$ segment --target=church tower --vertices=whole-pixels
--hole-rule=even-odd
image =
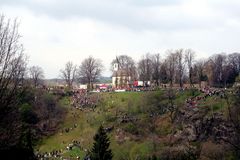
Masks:
[[[118,71],[119,67],[118,69],[118,63],[114,63],[113,69],[114,71]]]

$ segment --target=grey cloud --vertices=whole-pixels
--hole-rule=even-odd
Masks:
[[[223,0],[213,0],[212,2],[211,0],[209,4],[213,7],[217,9],[224,14],[231,17],[240,18],[240,1],[238,0],[225,1]]]
[[[2,0],[0,4],[6,5],[26,7],[36,14],[44,14],[48,16],[60,19],[64,18],[77,17],[84,17],[110,24],[115,25],[126,27],[133,30],[166,30],[166,31],[190,29],[209,28],[223,24],[220,16],[219,19],[211,18],[207,19],[203,18],[203,19],[196,18],[191,15],[187,15],[182,12],[177,10],[173,12],[161,12],[161,7],[175,6],[181,4],[182,0],[173,0],[171,1],[159,0],[100,0],[102,1],[96,0],[64,0],[51,2],[41,3],[41,1],[25,0],[14,1],[12,0]],[[160,6],[159,11],[160,15],[153,15],[155,14],[147,11],[152,8],[150,7]]]
[[[162,5],[167,6],[180,4],[184,1],[182,0],[125,0],[126,3],[133,5],[140,6],[138,5],[143,6],[151,6]]]

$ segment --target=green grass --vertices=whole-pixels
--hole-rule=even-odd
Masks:
[[[101,102],[98,106],[95,112],[89,111],[83,111],[72,109],[73,108],[68,106],[70,102],[68,98],[61,99],[61,103],[67,106],[67,114],[57,133],[51,136],[44,138],[41,142],[37,147],[41,152],[56,150],[62,149],[65,150],[66,146],[74,140],[80,141],[82,145],[86,149],[90,150],[92,146],[93,141],[93,137],[98,127],[102,124],[105,126],[110,126],[115,124],[115,130],[110,134],[111,142],[111,147],[113,151],[114,155],[114,159],[126,159],[126,156],[134,157],[139,151],[142,155],[151,151],[148,151],[145,140],[148,137],[143,137],[141,143],[131,138],[131,133],[127,132],[124,133],[125,138],[124,143],[120,144],[116,141],[116,130],[119,128],[123,130],[127,125],[129,131],[134,132],[133,129],[138,127],[130,124],[119,124],[118,120],[116,116],[121,116],[125,114],[134,115],[141,118],[148,117],[145,112],[146,109],[145,104],[146,97],[150,94],[157,96],[159,96],[161,91],[153,93],[145,92],[135,92],[113,93],[101,93]],[[74,157],[77,155],[83,156],[85,152],[77,148],[76,148],[71,151],[65,151],[64,156],[70,157]],[[74,128],[69,132],[65,134],[64,128]],[[76,128],[73,127],[74,124],[78,124]],[[78,117],[74,117],[74,113]],[[146,127],[149,124],[145,124]],[[147,123],[148,121],[144,122]]]
[[[73,149],[67,152],[66,152],[63,154],[64,156],[76,159],[76,157],[78,157],[83,158],[85,155],[86,154],[85,151],[84,151],[77,147],[73,147]]]
[[[224,114],[226,114],[227,110],[226,111],[227,105],[227,103],[225,99],[223,98],[218,97],[220,96],[210,96],[212,97],[207,97],[206,100],[202,100],[198,103],[198,107],[201,108],[208,108],[210,112],[210,113],[215,112],[220,112]]]
[[[110,146],[113,152],[115,160],[134,160],[138,157],[140,159],[145,159],[155,153],[153,143],[157,143],[157,149],[161,151],[165,144],[159,140],[156,141],[151,138],[155,136],[159,138],[165,137],[172,132],[173,125],[170,121],[168,114],[164,114],[153,120],[149,117],[149,113],[154,113],[159,112],[160,108],[165,107],[168,102],[165,92],[161,90],[154,92],[134,92],[112,93],[100,93],[100,102],[97,106],[95,112],[88,110],[80,111],[69,106],[70,102],[68,97],[61,100],[61,102],[67,109],[67,114],[57,133],[49,137],[45,137],[37,147],[41,152],[49,152],[56,149],[64,149],[64,157],[75,157],[78,155],[82,158],[86,153],[85,151],[75,148],[71,151],[65,151],[66,146],[74,140],[79,140],[84,149],[90,150],[93,143],[93,137],[98,127],[102,124],[106,127],[114,125],[114,130],[109,135],[111,143]],[[206,99],[206,101],[202,101],[199,103],[199,107],[212,106],[214,112],[217,111],[224,111],[226,104],[223,99],[217,99],[213,96]],[[183,92],[176,92],[176,98],[173,102],[177,105],[180,106],[184,105],[186,99],[193,94],[190,90]],[[137,122],[125,123],[120,123],[119,118],[117,118],[127,114],[133,116],[139,119]],[[74,128],[69,133],[61,132],[66,128]],[[154,133],[150,129],[154,122],[155,128]],[[196,91],[195,95],[200,95],[200,93]],[[74,124],[78,124],[76,128],[73,127]],[[118,137],[122,134],[122,138]]]

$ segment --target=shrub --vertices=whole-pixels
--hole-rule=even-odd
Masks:
[[[135,127],[137,126],[132,123],[128,123],[124,128],[125,131],[130,133],[133,134],[139,134],[138,127]]]
[[[104,119],[108,122],[115,122],[117,119],[118,118],[110,113],[106,113],[104,118],[106,118]]]
[[[31,106],[27,103],[25,103],[21,105],[19,110],[20,110],[22,121],[23,119],[23,122],[30,124],[35,124],[39,121],[36,113],[34,113],[32,106]]]

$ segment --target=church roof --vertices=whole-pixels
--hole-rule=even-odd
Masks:
[[[128,74],[126,70],[122,69],[121,69],[117,71],[114,71],[112,77],[117,77],[124,76],[128,76]]]

